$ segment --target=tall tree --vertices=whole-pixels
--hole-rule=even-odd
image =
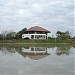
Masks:
[[[28,28],[25,28],[23,29],[17,33],[16,38],[18,39],[22,39],[22,34],[24,34],[27,29]]]

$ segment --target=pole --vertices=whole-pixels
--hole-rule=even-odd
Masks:
[[[55,44],[56,42],[56,37],[55,39]]]

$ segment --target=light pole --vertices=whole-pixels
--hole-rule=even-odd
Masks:
[[[55,44],[56,42],[56,36],[55,38]]]

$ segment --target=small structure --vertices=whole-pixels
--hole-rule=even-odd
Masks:
[[[27,39],[25,38],[32,39],[47,39],[47,33],[49,33],[51,32],[43,28],[38,26],[33,26],[35,27],[32,27],[26,30],[24,34],[22,34],[22,39]]]

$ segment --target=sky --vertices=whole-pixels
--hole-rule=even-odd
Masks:
[[[11,30],[17,32],[21,30],[26,27],[27,29],[33,26],[40,26],[47,29],[48,30],[52,32],[48,35],[52,36],[50,35],[55,35],[57,31],[69,31],[73,37],[74,35],[74,28],[75,30],[74,21],[74,2],[75,0],[74,1],[72,0],[0,0],[0,34],[3,31],[9,31]]]

